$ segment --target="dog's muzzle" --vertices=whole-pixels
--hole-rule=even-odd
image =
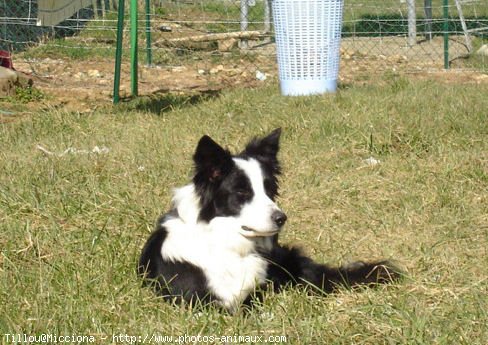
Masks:
[[[248,237],[269,237],[278,234],[285,223],[287,219],[286,214],[281,211],[277,210],[272,213],[271,218],[273,224],[276,229],[272,231],[259,231],[251,228],[247,226],[241,226],[241,235]]]

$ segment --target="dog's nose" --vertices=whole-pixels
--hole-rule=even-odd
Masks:
[[[279,227],[281,227],[283,226],[287,219],[287,218],[286,214],[281,211],[275,211],[274,213],[273,211],[272,218],[273,222]]]

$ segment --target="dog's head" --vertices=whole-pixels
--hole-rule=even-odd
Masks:
[[[210,222],[218,217],[230,217],[242,236],[249,237],[264,237],[271,236],[279,232],[288,217],[276,206],[275,199],[278,194],[278,176],[280,172],[280,166],[277,158],[281,129],[278,128],[265,137],[253,139],[239,155],[233,155],[207,136],[203,136],[199,141],[193,158],[195,163],[195,174],[193,180],[194,187],[200,201],[199,221]]]

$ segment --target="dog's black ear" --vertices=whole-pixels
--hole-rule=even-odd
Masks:
[[[205,135],[200,139],[193,157],[195,164],[195,169],[196,171],[194,179],[194,183],[203,182],[214,182],[218,181],[230,171],[233,163],[231,155],[228,151],[223,148],[207,135]]]
[[[281,128],[277,128],[270,133],[266,136],[262,138],[256,138],[249,142],[245,149],[243,153],[250,156],[254,157],[262,161],[270,161],[277,164],[277,156],[279,149],[279,144],[281,133]]]

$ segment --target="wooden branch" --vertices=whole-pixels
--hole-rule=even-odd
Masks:
[[[97,43],[112,44],[116,42],[116,39],[114,38],[91,37],[67,36],[63,38],[65,39],[63,40],[74,41],[79,41],[85,43]]]
[[[230,39],[251,39],[255,38],[266,37],[266,34],[260,31],[241,31],[237,32],[223,33],[218,33],[199,35],[186,37],[166,39],[158,40],[153,44],[158,47],[171,46],[181,44],[196,42],[206,42],[223,40]]]

